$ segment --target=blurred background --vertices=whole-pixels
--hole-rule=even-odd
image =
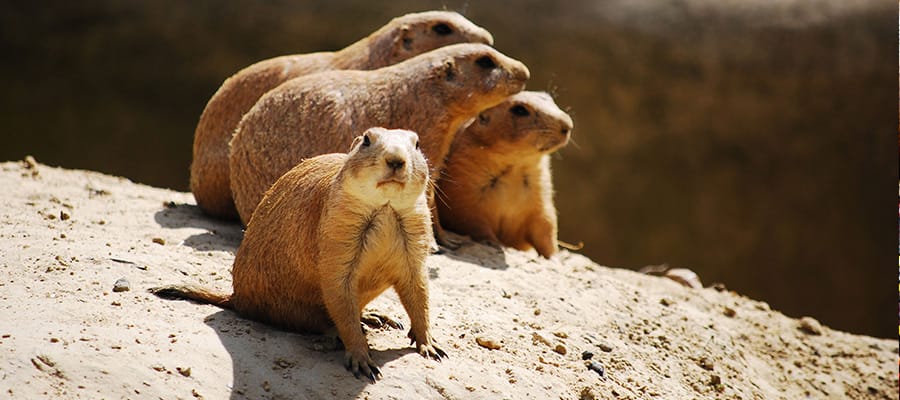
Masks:
[[[533,73],[528,89],[550,91],[575,120],[574,142],[554,156],[561,240],[586,243],[582,252],[601,264],[632,269],[659,264],[692,268],[706,284],[717,282],[793,316],[812,315],[833,328],[884,337],[895,336],[894,213],[898,169],[896,156],[897,10],[893,2],[870,0],[605,0],[475,2],[461,1],[338,1],[104,0],[22,2],[0,1],[0,160],[18,160],[29,154],[50,165],[95,170],[127,177],[141,183],[187,191],[193,131],[205,103],[226,77],[253,62],[278,55],[338,49],[369,34],[397,15],[431,9],[457,10],[493,33],[497,49],[526,63]]]

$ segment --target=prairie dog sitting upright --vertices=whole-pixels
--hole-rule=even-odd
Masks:
[[[557,251],[557,214],[554,206],[549,154],[567,144],[573,125],[572,118],[557,107],[551,96],[542,92],[522,92],[510,97],[501,104],[483,112],[462,132],[457,135],[446,158],[444,170],[437,184],[440,198],[436,201],[443,226],[452,231],[469,236],[476,240],[525,250],[534,247],[540,255],[549,258]]]
[[[410,336],[422,356],[438,359],[447,355],[431,337],[429,326],[428,288],[424,265],[432,235],[430,215],[425,190],[429,178],[427,162],[418,148],[418,136],[411,131],[371,128],[355,139],[349,154],[327,154],[305,160],[282,176],[267,192],[249,223],[233,265],[233,293],[229,295],[212,293],[200,288],[173,286],[150,289],[159,296],[191,299],[233,309],[240,315],[292,330],[321,333],[335,327],[345,347],[347,367],[357,376],[361,374],[374,380],[380,373],[370,356],[368,345],[360,324],[363,307],[388,288],[394,288],[411,320]]]

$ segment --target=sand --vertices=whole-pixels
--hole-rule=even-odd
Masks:
[[[399,399],[557,399],[865,399],[896,398],[898,387],[898,341],[837,332],[809,318],[795,319],[724,288],[688,288],[669,279],[601,266],[578,254],[565,251],[548,261],[533,252],[503,251],[476,244],[428,258],[433,334],[451,357],[441,362],[425,359],[413,351],[403,330],[367,328],[372,355],[384,375],[376,384],[355,378],[342,367],[343,352],[331,350],[329,342],[320,336],[282,331],[212,306],[160,299],[146,292],[149,287],[172,283],[189,283],[230,290],[230,266],[242,236],[241,226],[204,217],[190,194],[147,186],[95,172],[63,169],[22,161],[0,164],[0,378],[0,398],[295,399],[338,398]],[[409,323],[395,294],[389,290],[368,307]]]

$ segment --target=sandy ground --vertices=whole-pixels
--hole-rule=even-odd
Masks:
[[[368,338],[384,378],[375,384],[352,377],[341,365],[342,352],[330,350],[322,337],[281,331],[211,306],[157,299],[145,289],[167,283],[193,283],[229,290],[230,265],[241,238],[241,227],[203,217],[190,194],[144,186],[116,177],[22,162],[0,163],[0,370],[0,398],[297,399],[333,398],[410,399],[416,398],[601,399],[846,399],[895,398],[898,391],[898,341],[837,332],[810,320],[790,319],[766,305],[721,288],[689,289],[667,279],[597,265],[585,257],[567,251],[547,262],[531,252],[499,251],[473,243],[449,254],[432,256],[427,261],[432,299],[432,332],[451,357],[441,363],[423,358],[411,350],[403,330],[368,329]],[[368,307],[409,322],[394,293],[388,292]],[[118,280],[125,279],[129,290],[115,291]],[[491,350],[478,343],[494,343]]]

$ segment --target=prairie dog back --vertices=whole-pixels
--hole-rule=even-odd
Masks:
[[[264,95],[240,122],[231,143],[230,167],[232,192],[239,214],[244,222],[248,221],[264,192],[279,176],[305,158],[346,148],[358,131],[370,126],[409,129],[419,133],[422,151],[428,160],[432,174],[440,170],[453,137],[462,125],[481,111],[502,101],[509,95],[522,90],[530,74],[524,65],[483,44],[458,44],[441,48],[394,65],[371,71],[332,71],[291,80]]]
[[[403,15],[392,20],[368,36],[336,52],[322,52],[281,56],[261,61],[243,69],[226,80],[208,102],[201,116],[195,131],[190,186],[200,208],[206,213],[220,218],[234,219],[238,217],[232,198],[228,162],[228,144],[241,118],[263,94],[290,79],[309,74],[328,70],[349,69],[370,70],[393,64],[446,45],[458,43],[476,43],[493,44],[493,39],[490,33],[457,13],[445,11],[429,11]]]

